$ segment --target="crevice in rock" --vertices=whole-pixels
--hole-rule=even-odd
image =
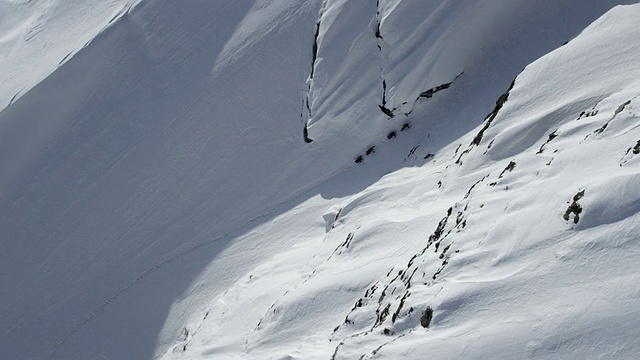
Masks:
[[[382,80],[382,89],[383,87],[382,96],[382,104],[378,106],[384,114],[391,118],[395,116],[392,110],[386,107],[386,100],[387,86],[386,81],[383,77]],[[382,73],[382,68],[381,71]]]
[[[420,98],[432,98],[434,94],[441,91],[449,88],[453,83],[457,79],[464,74],[464,71],[459,74],[450,82],[442,84],[422,92],[418,96],[414,101],[414,105]],[[408,104],[407,100],[400,105],[391,110],[394,112],[399,108],[404,105]],[[403,115],[408,116],[412,113],[413,109],[411,109]]]
[[[611,120],[612,120],[621,112],[625,109],[625,107],[631,103],[631,100],[629,100],[619,106],[615,111],[613,116]]]
[[[321,23],[324,12],[322,9],[319,14],[319,17],[316,23],[314,33],[314,37],[312,49],[312,54],[310,74],[307,83],[307,87],[306,96],[304,101],[306,109],[306,119],[303,112],[302,118],[304,125],[303,136],[305,143],[310,143],[314,140],[310,138],[308,128],[309,124],[309,120],[313,117],[311,106],[311,99],[310,99],[313,81],[314,80],[316,63],[318,59],[319,51],[319,39]],[[324,9],[324,4],[321,8]]]
[[[376,9],[377,7],[376,16],[376,23],[375,34],[376,40],[377,38],[376,44],[379,50],[382,51],[382,48],[379,42],[379,40],[383,40],[381,33],[380,9],[380,4],[379,0],[376,3]]]
[[[514,79],[505,93],[502,94],[496,102],[496,104],[492,112],[487,115],[485,119],[485,124],[479,132],[474,138],[470,144],[470,146],[479,145],[482,139],[485,132],[490,126],[493,121],[497,116],[499,112],[504,105],[508,99],[510,92],[513,88],[515,84],[516,79]]]
[[[611,121],[621,112],[625,109],[625,107],[631,103],[631,100],[628,100],[622,104],[614,111],[614,115],[601,127],[597,129],[592,133],[596,134],[600,134],[604,132],[608,126]]]
[[[320,18],[317,22],[315,28],[314,37],[314,41],[312,51],[312,65],[310,74],[310,78],[313,79],[315,71],[315,64],[317,60],[319,47],[318,42],[320,28],[321,22],[322,14],[320,14]]]
[[[581,112],[579,116],[576,120],[579,120],[583,118],[586,118],[597,115],[599,111],[592,108],[591,110]]]
[[[386,115],[390,118],[394,118],[395,116],[393,112],[385,106],[383,105],[379,105],[380,110]]]
[[[427,90],[421,93],[420,93],[419,97],[431,98],[436,93],[449,88],[454,81],[464,74],[464,71],[459,74],[450,82],[442,84]]]
[[[548,135],[548,137],[547,141],[543,144],[542,144],[540,148],[536,154],[539,154],[543,153],[545,146],[548,144],[558,136],[558,130],[554,130],[553,132]]]
[[[516,166],[516,164],[514,161],[510,161],[510,162],[501,173],[498,178],[501,179],[506,172],[508,171],[510,172],[514,170]]]
[[[382,100],[379,106],[380,110],[387,116],[390,118],[395,118],[394,109],[387,108],[387,84],[385,76],[385,71],[382,65],[379,65],[380,77],[382,84]],[[383,49],[384,41],[381,30],[381,23],[380,4],[379,0],[376,3],[375,28],[374,34],[376,42],[376,45],[381,55],[383,55]]]
[[[306,143],[310,143],[314,141],[308,136],[308,125],[306,122],[303,130],[303,134],[304,140]]]
[[[397,319],[399,314],[403,307],[406,300],[410,295],[410,292],[408,291],[407,290],[401,299],[399,304],[396,310],[392,316],[392,323],[395,323]]]
[[[386,80],[383,79],[382,82],[383,91],[382,104],[383,107],[386,107]]]

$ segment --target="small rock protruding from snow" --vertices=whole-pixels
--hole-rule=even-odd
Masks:
[[[427,307],[423,313],[422,317],[421,315],[420,323],[422,327],[427,328],[429,327],[433,317],[433,310],[431,307]]]
[[[578,223],[583,209],[581,205],[577,203],[585,195],[585,189],[577,193],[573,198],[573,202],[569,206],[562,217],[568,222],[572,213],[574,216],[574,224]]]

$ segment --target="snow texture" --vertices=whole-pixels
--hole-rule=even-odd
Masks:
[[[632,1],[510,0],[448,1],[404,0],[353,1],[341,0],[152,1],[0,0],[0,213],[0,354],[6,359],[394,359],[635,358],[640,351],[640,274],[638,270],[640,217],[640,5]]]

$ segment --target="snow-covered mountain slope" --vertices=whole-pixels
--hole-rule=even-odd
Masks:
[[[113,23],[140,0],[111,0],[107,1],[67,0],[0,0],[0,70],[0,84],[0,109],[3,109],[24,94],[63,64],[107,27]]]
[[[638,5],[617,7],[588,25],[620,1],[602,1],[588,5],[575,1],[276,1],[200,2],[170,4],[147,0],[123,11],[86,46],[0,113],[0,280],[0,349],[10,359],[263,358],[267,359],[436,358],[632,358],[640,349],[636,304],[640,293],[637,283],[640,131],[637,124],[640,89]],[[79,29],[75,38],[93,35]]]
[[[635,358],[640,348],[637,306],[640,295],[640,275],[637,268],[640,200],[640,64],[640,31],[636,21],[640,6],[619,7],[602,17],[571,42],[525,68],[482,125],[441,150],[425,164],[429,141],[405,155],[409,167],[392,172],[362,192],[329,201],[313,198],[244,236],[251,238],[270,233],[284,239],[299,238],[295,247],[257,266],[202,310],[201,317],[185,326],[180,342],[166,354],[167,359],[233,358],[237,357],[287,359],[330,358],[334,359],[401,358],[423,359],[492,358]],[[323,225],[317,221],[319,203],[328,203]],[[315,230],[307,228],[316,221]]]

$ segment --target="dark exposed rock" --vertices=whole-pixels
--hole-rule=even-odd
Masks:
[[[312,78],[314,77],[315,63],[318,57],[318,42],[320,27],[320,19],[316,24],[315,28],[314,39],[313,47],[312,52],[312,66],[310,76]]]
[[[422,327],[427,328],[429,327],[433,317],[433,310],[431,307],[427,307],[423,313],[423,314],[420,319],[420,323]]]
[[[462,72],[454,78],[452,82],[442,84],[427,90],[421,93],[420,93],[419,97],[431,98],[434,94],[438,92],[449,88],[453,82],[454,81],[464,73],[465,72]]]
[[[430,98],[436,93],[442,90],[449,88],[451,84],[451,82],[443,84],[440,85],[423,92],[419,95],[421,97]]]
[[[631,100],[629,100],[619,106],[615,111],[613,116],[612,119],[616,117],[618,114],[624,110],[626,106],[630,104]]]
[[[580,215],[583,209],[581,205],[577,202],[584,196],[585,192],[585,190],[583,190],[579,192],[573,197],[573,201],[569,206],[565,212],[563,216],[563,218],[567,221],[569,221],[571,213],[572,214],[574,214],[574,222],[576,225],[579,221],[580,217]]]
[[[395,116],[392,111],[385,106],[381,105],[379,105],[380,110],[386,115],[392,118]]]
[[[502,178],[504,174],[508,171],[510,172],[514,170],[516,165],[517,164],[513,161],[510,161],[510,162],[501,173],[498,178]]]
[[[548,144],[558,136],[558,130],[556,130],[554,131],[548,135],[548,138],[546,142],[541,146],[539,150],[536,154],[540,154],[544,151],[544,147]]]
[[[515,78],[510,85],[507,91],[501,95],[499,99],[496,102],[496,104],[492,112],[488,114],[485,119],[485,123],[483,127],[476,136],[475,136],[470,145],[479,145],[485,132],[489,127],[497,115],[508,99],[510,92],[515,84]]]
[[[307,143],[310,143],[314,141],[308,136],[308,128],[306,124],[303,130],[304,141]]]

